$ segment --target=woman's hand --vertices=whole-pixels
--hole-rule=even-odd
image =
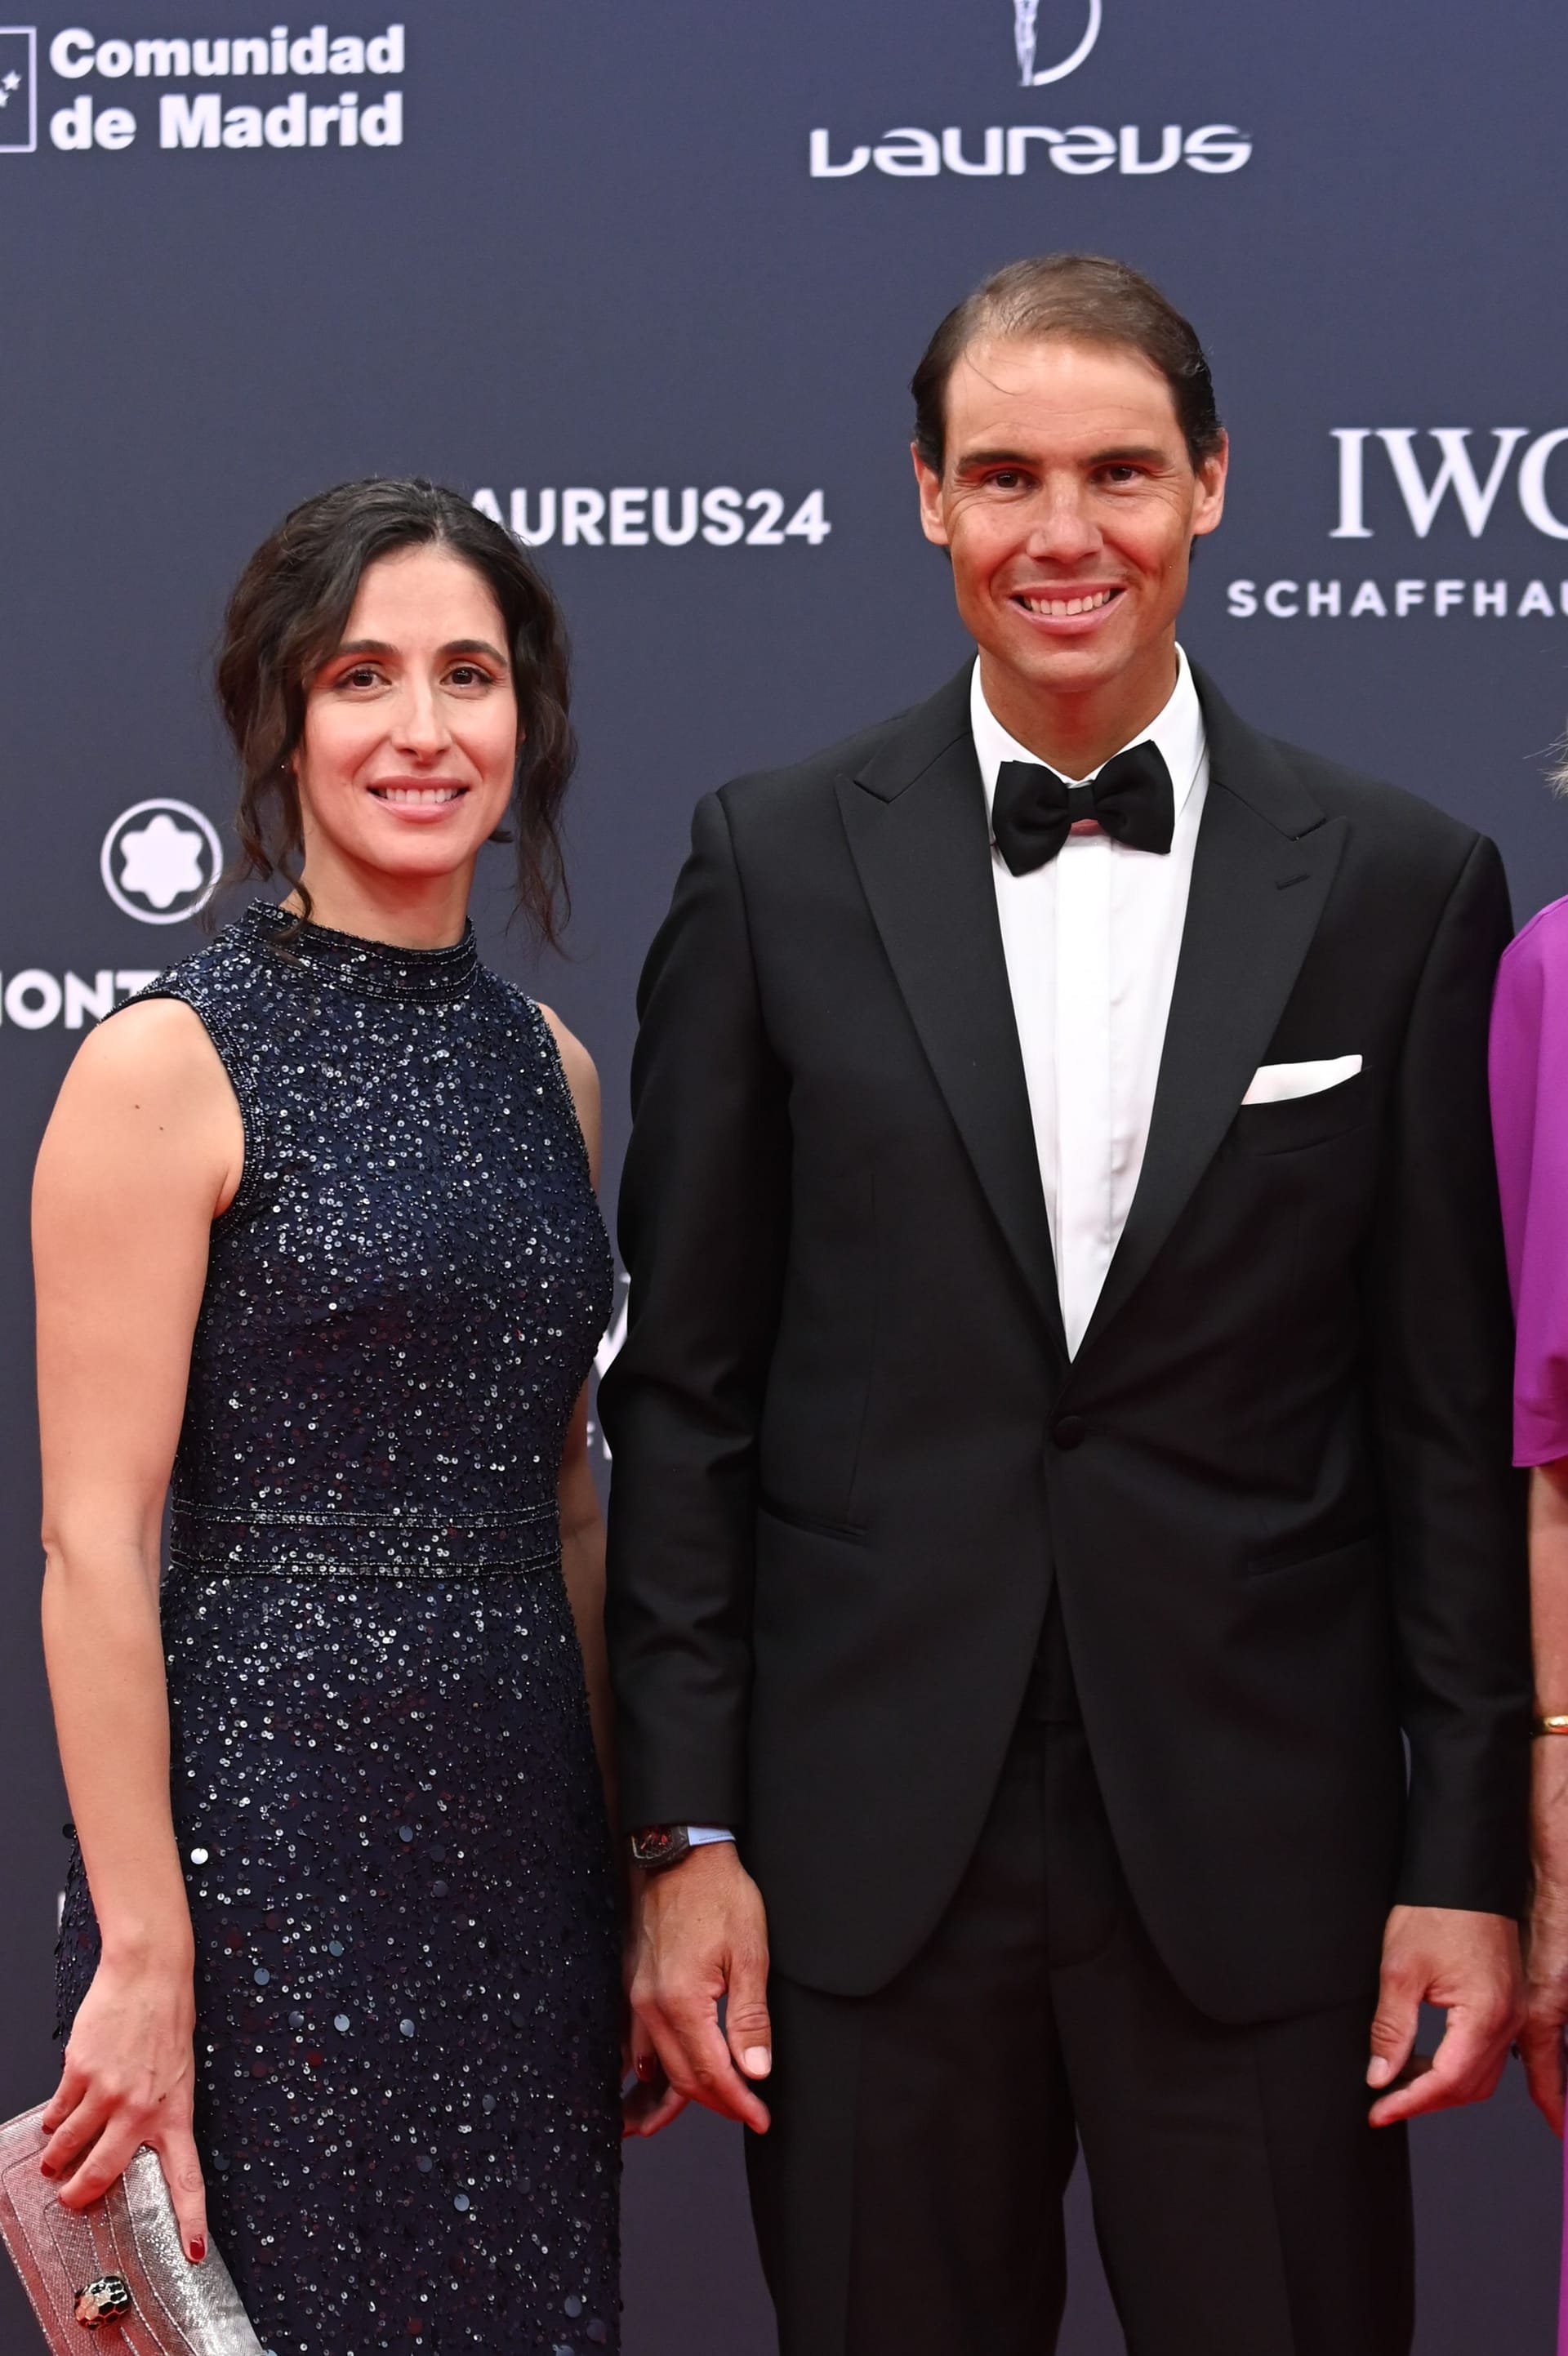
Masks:
[[[1564,2030],[1568,2021],[1568,1737],[1541,1737],[1533,1743],[1532,1821],[1534,1882],[1530,1912],[1525,1933],[1526,2022],[1518,2041],[1532,2098],[1559,2137],[1564,2133]]]
[[[43,2115],[42,2126],[48,2138],[41,2160],[43,2174],[59,2183],[62,2206],[81,2210],[110,2190],[142,2144],[156,2151],[171,2195],[184,2250],[194,2264],[207,2255],[207,2227],[203,2175],[193,2136],[195,2008],[190,1968],[158,1964],[122,1964],[102,1962],[77,2015],[68,2046],[60,2085]]]

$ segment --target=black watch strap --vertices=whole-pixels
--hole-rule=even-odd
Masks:
[[[683,1860],[691,1853],[692,1844],[685,1825],[662,1825],[641,1827],[632,1832],[629,1837],[633,1863],[645,1872],[655,1873],[666,1870]]]

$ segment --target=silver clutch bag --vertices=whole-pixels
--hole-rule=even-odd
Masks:
[[[0,2234],[17,2269],[53,2356],[83,2356],[97,2344],[110,2356],[265,2356],[220,2254],[209,2240],[206,2260],[194,2266],[187,2259],[156,2154],[144,2146],[108,2194],[80,2214],[61,2208],[57,2187],[42,2176],[38,2164],[44,2146],[41,2106],[0,2126]]]

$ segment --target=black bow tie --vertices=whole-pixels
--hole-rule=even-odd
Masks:
[[[1113,756],[1088,785],[1073,785],[1042,764],[1009,760],[1000,765],[992,811],[993,837],[1008,868],[1015,876],[1032,872],[1056,858],[1075,822],[1095,819],[1107,835],[1129,847],[1164,854],[1171,850],[1175,820],[1174,789],[1166,763],[1155,744],[1145,740]]]

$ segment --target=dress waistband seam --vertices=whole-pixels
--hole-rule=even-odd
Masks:
[[[556,1567],[561,1559],[560,1545],[553,1545],[533,1554],[471,1560],[392,1558],[376,1561],[352,1560],[313,1553],[292,1553],[274,1560],[239,1559],[226,1555],[200,1556],[172,1548],[167,1558],[167,1572],[212,1580],[250,1579],[329,1578],[349,1583],[391,1580],[413,1580],[454,1583],[527,1573]]]
[[[553,1518],[559,1509],[553,1501],[487,1515],[444,1516],[430,1515],[378,1514],[332,1509],[317,1512],[258,1511],[237,1507],[201,1507],[173,1500],[174,1521],[194,1521],[260,1529],[370,1529],[397,1532],[413,1537],[434,1534],[460,1535],[523,1527]]]

